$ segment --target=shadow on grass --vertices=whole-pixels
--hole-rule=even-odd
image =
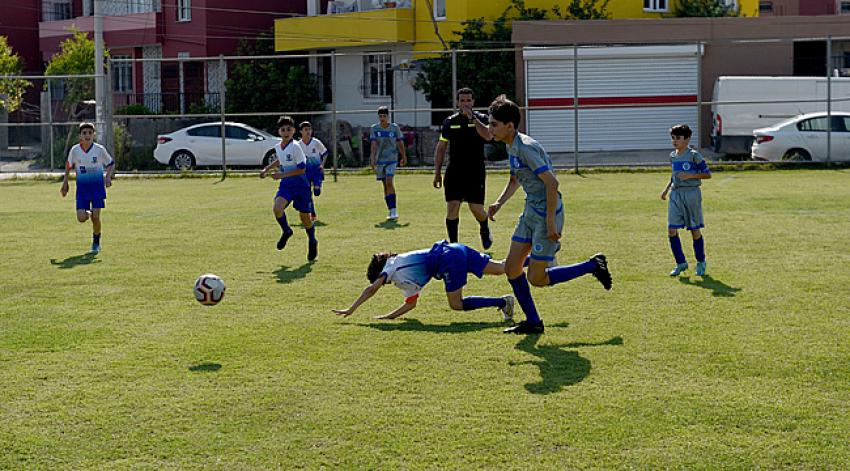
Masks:
[[[404,319],[399,322],[390,320],[378,323],[360,324],[361,325],[383,331],[415,331],[435,333],[466,333],[484,330],[491,328],[507,328],[507,324],[499,321],[489,322],[454,322],[448,325],[430,324],[424,324],[420,321],[416,319]],[[567,327],[568,323],[563,323],[550,325],[546,327]]]
[[[51,259],[50,263],[60,269],[69,269],[81,265],[86,265],[94,263],[99,263],[100,261],[97,257],[96,253],[88,252],[84,254],[72,256],[63,260]]]
[[[301,266],[295,269],[291,269],[287,266],[282,266],[278,269],[272,272],[276,276],[279,283],[289,283],[295,280],[306,277],[305,276],[312,271],[312,265],[316,262],[307,262]]]
[[[386,221],[374,225],[375,228],[381,228],[387,230],[393,230],[406,227],[410,225],[410,223],[399,224],[396,220],[387,220]]]
[[[591,369],[591,364],[589,360],[579,355],[576,351],[562,349],[566,348],[573,348],[623,344],[623,339],[618,336],[602,342],[580,342],[561,345],[536,345],[541,335],[528,335],[518,342],[515,348],[541,358],[538,362],[534,360],[514,364],[532,364],[537,366],[540,371],[541,380],[536,383],[529,383],[524,386],[526,390],[534,394],[549,394],[558,392],[565,386],[570,386],[581,382],[589,373]]]
[[[737,288],[726,284],[719,280],[715,279],[708,275],[704,275],[701,280],[693,281],[687,276],[679,278],[679,282],[683,284],[695,286],[712,291],[712,296],[723,297],[733,297],[743,288]]]
[[[328,224],[319,220],[313,222],[313,226],[316,227],[324,227],[328,225]],[[303,223],[298,222],[300,223],[294,224],[293,223],[292,227],[297,227],[303,229],[304,229],[304,227]]]
[[[188,369],[193,372],[214,372],[219,370],[222,368],[222,364],[205,362],[196,365],[190,366]]]

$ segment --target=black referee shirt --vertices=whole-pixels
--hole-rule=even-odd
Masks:
[[[441,138],[449,141],[449,162],[447,168],[447,173],[450,169],[454,171],[475,170],[484,168],[484,145],[486,141],[477,132],[475,122],[468,119],[461,113],[455,113],[444,120],[441,130]],[[474,111],[473,112],[483,124],[488,124],[488,116]]]

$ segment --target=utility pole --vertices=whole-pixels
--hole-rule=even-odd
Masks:
[[[94,62],[95,68],[94,72],[95,76],[95,94],[96,126],[97,134],[103,138],[105,129],[104,110],[105,101],[104,72],[103,68],[104,60],[103,22],[102,11],[102,4],[104,0],[94,0],[93,18],[94,20],[94,31],[95,53]]]

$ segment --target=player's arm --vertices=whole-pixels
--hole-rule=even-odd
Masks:
[[[511,175],[509,180],[496,202],[488,206],[488,216],[490,220],[494,220],[495,215],[500,209],[513,195],[519,187],[520,185],[518,181],[514,175]]]
[[[448,145],[448,141],[441,135],[436,145],[434,158],[435,164],[434,163],[435,168],[433,184],[434,188],[440,188],[442,185],[442,176],[441,171]]]
[[[400,164],[401,166],[405,166],[407,162],[406,150],[405,146],[404,141],[403,139],[398,139],[397,141],[397,145],[398,151],[401,157]]]
[[[114,159],[106,152],[107,157],[109,158],[109,162],[106,166],[106,173],[104,182],[106,187],[111,187],[112,180],[114,176],[116,167],[115,163],[116,163]]]
[[[418,294],[405,299],[405,302],[393,311],[387,314],[380,316],[376,316],[375,319],[393,319],[401,316],[412,310],[416,307],[418,298]]]
[[[376,140],[372,140],[371,144],[370,153],[370,166],[374,171],[374,169],[376,165],[376,160],[378,148],[378,144]]]
[[[67,161],[65,167],[62,186],[61,185],[60,192],[61,196],[64,197],[67,195],[69,188],[69,173],[72,167],[71,161]]]
[[[672,177],[668,182],[665,188],[661,194],[661,199],[666,201],[667,195],[672,185]]]
[[[473,120],[475,124],[478,135],[483,139],[488,142],[492,141],[494,138],[490,131],[489,126],[481,121],[477,115],[473,113]]]
[[[299,175],[306,173],[306,163],[299,163],[295,169],[285,172],[275,172],[272,177],[276,180]]]
[[[269,163],[266,167],[261,170],[259,174],[260,178],[264,178],[268,173],[278,167],[279,167],[280,163],[278,159],[275,159],[275,160]]]
[[[555,223],[555,219],[558,203],[558,191],[559,183],[554,174],[550,171],[545,171],[537,175],[543,181],[546,191],[546,211],[547,237],[554,242],[560,239],[561,234]]]
[[[386,279],[386,275],[381,275],[370,285],[366,287],[360,295],[349,308],[344,310],[332,309],[333,312],[344,317],[348,317],[362,304],[374,295],[384,284]]]

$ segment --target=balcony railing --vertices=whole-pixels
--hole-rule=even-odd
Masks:
[[[378,0],[330,0],[327,6],[327,10],[326,14],[332,14],[349,13],[365,11],[378,10],[389,8],[410,8],[412,0],[400,0],[396,1]]]

